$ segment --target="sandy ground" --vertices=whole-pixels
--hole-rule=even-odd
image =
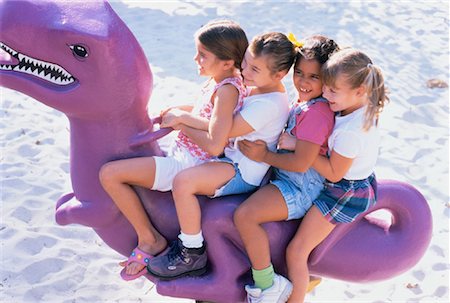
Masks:
[[[429,202],[434,222],[433,238],[427,252],[418,264],[400,276],[379,283],[359,284],[327,279],[306,299],[310,302],[331,302],[372,303],[399,302],[441,303],[449,302],[449,221],[450,214],[449,193],[449,97],[447,84],[449,79],[449,4],[443,1],[347,2],[313,2],[237,1],[233,2],[135,1],[114,1],[111,5],[134,33],[144,49],[153,70],[155,84],[150,109],[155,112],[168,104],[192,100],[202,79],[198,77],[192,58],[194,54],[193,34],[201,25],[214,18],[232,18],[241,24],[249,38],[266,31],[294,32],[299,38],[318,33],[333,37],[340,45],[350,45],[365,51],[383,68],[392,101],[383,114],[381,124],[383,142],[376,172],[379,178],[405,181],[419,189]],[[65,115],[21,94],[1,87],[0,134],[1,214],[0,231],[1,247],[0,302],[10,303],[23,302],[189,302],[193,301],[159,296],[150,282],[143,279],[127,283],[120,279],[118,261],[122,259],[120,255],[105,245],[91,229],[80,226],[58,226],[54,220],[55,201],[64,193],[71,191],[69,171],[69,135],[68,122]],[[285,81],[292,97],[294,93],[290,76]]]

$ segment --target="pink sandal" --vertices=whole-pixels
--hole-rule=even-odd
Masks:
[[[141,250],[137,247],[132,251],[132,252],[127,261],[125,265],[125,266],[120,273],[121,277],[126,281],[134,280],[135,279],[147,273],[147,267],[148,263],[153,256],[146,253]],[[126,274],[126,272],[127,266],[134,262],[135,262],[139,264],[144,265],[144,268],[137,273],[133,275],[130,275]]]

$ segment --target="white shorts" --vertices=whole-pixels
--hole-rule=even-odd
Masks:
[[[207,161],[196,158],[191,155],[187,149],[174,146],[173,148],[166,157],[154,157],[155,163],[155,178],[152,190],[164,191],[168,191],[172,190],[173,181],[176,175],[181,171],[185,169],[199,165]]]

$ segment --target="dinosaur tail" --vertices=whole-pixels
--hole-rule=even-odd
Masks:
[[[336,227],[335,231],[314,250],[310,257],[310,273],[348,281],[359,282],[377,281],[390,278],[402,273],[415,265],[424,254],[430,242],[432,230],[432,223],[431,212],[425,198],[412,186],[398,181],[384,180],[378,183],[378,201],[375,206],[351,224],[343,224]],[[372,217],[379,209],[391,214],[391,223]]]

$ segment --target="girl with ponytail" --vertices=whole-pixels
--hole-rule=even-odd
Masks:
[[[376,202],[377,186],[374,170],[379,148],[378,117],[388,99],[381,71],[366,54],[354,49],[344,49],[332,55],[322,67],[323,95],[329,102],[331,110],[336,113],[334,130],[328,140],[328,156],[319,155],[313,164],[314,169],[326,178],[324,188],[303,219],[297,232],[287,249],[287,260],[289,277],[293,285],[293,291],[288,302],[303,302],[309,281],[309,273],[307,265],[307,261],[311,251],[327,237],[337,224],[345,224],[354,221],[357,216],[364,212]]]

